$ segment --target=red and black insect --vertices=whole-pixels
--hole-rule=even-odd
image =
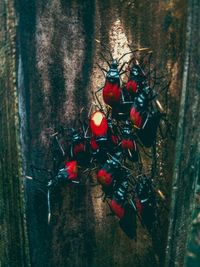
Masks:
[[[162,114],[156,107],[152,105],[151,100],[152,102],[152,92],[151,87],[147,86],[143,88],[143,89],[134,99],[133,103],[130,110],[130,119],[137,130],[137,134],[144,146],[149,147],[151,147],[156,139],[157,130],[159,126],[160,120],[162,118]]]
[[[126,90],[128,91],[132,98],[132,99],[136,96],[138,92],[140,92],[146,82],[147,78],[144,72],[140,66],[138,62],[137,60],[135,64],[130,68],[130,73],[129,78],[126,84],[125,85]]]
[[[115,189],[113,193],[112,198],[108,203],[112,211],[118,218],[122,219],[125,215],[125,210],[124,206],[126,199],[126,195],[128,188],[128,181],[127,179],[123,179],[125,180],[123,181],[118,185],[116,186],[115,184]]]
[[[89,126],[87,132],[90,132],[90,136],[85,135],[87,136],[85,137],[89,139],[89,144],[91,153],[96,160],[100,163],[104,163],[107,159],[107,153],[111,153],[111,154],[115,152],[115,149],[119,142],[119,140],[117,128],[116,123],[110,118],[108,118],[106,114],[100,110],[96,110],[98,111],[93,112],[89,118]]]
[[[90,157],[86,142],[84,137],[84,133],[82,131],[78,130],[76,130],[72,128],[71,133],[69,136],[68,141],[69,145],[67,151],[67,155],[71,160],[75,160],[77,161],[79,165],[83,166],[88,165],[90,161]]]
[[[48,212],[48,223],[50,222],[51,216],[51,197],[50,195],[53,190],[58,186],[60,185],[72,183],[79,184],[80,180],[78,178],[78,168],[77,161],[68,161],[67,163],[66,161],[64,168],[60,169],[57,174],[56,176],[55,176],[48,182],[47,187],[47,194]]]
[[[112,165],[108,166],[113,170],[113,172],[109,171],[109,173],[112,178],[111,177],[112,182],[109,184],[108,188],[104,186],[104,190],[107,189],[106,195],[107,201],[108,204],[112,212],[115,216],[119,218],[119,224],[124,233],[131,239],[136,238],[136,210],[135,206],[133,207],[129,202],[127,195],[128,195],[129,185],[129,180],[131,176],[127,169],[122,165],[120,161],[114,157],[111,157],[111,159]],[[103,172],[100,170],[98,175]],[[106,174],[108,174],[108,171],[106,171]],[[109,193],[107,193],[108,191],[109,189]]]
[[[128,70],[123,70],[123,68],[127,62],[125,62],[119,67],[121,59],[128,54],[131,54],[139,51],[144,49],[137,49],[123,54],[118,60],[113,58],[112,54],[111,53],[108,48],[104,45],[102,45],[104,48],[109,54],[111,63],[101,54],[103,58],[106,62],[108,64],[109,68],[108,70],[102,67],[98,64],[97,64],[102,71],[105,76],[105,82],[104,86],[99,89],[95,92],[95,95],[97,100],[101,107],[101,104],[97,95],[100,91],[102,91],[104,103],[114,109],[117,109],[117,105],[118,107],[123,101],[123,97],[121,87],[121,75],[127,71]]]
[[[111,154],[115,154],[117,146],[119,145],[120,139],[120,131],[118,130],[118,126],[116,122],[116,121],[111,118],[108,118],[108,141],[107,152]]]
[[[121,126],[120,129],[121,135],[120,148],[119,148],[123,155],[124,159],[128,158],[130,160],[134,162],[137,162],[139,159],[139,153],[137,145],[135,139],[136,141],[136,138],[133,132],[132,126],[129,120],[125,121]]]
[[[59,169],[56,175],[53,175],[52,171],[49,170],[44,168],[40,168],[32,165],[31,164],[32,176],[26,176],[26,178],[31,179],[42,186],[42,188],[46,191],[40,190],[43,192],[47,195],[48,218],[48,223],[50,223],[51,215],[51,195],[54,190],[59,186],[67,184],[79,184],[80,182],[78,175],[78,166],[77,161],[67,161],[64,166],[64,168]],[[35,176],[37,176],[35,172],[36,171],[42,173],[46,173],[51,178],[47,181],[42,181]]]
[[[147,55],[150,55],[147,66],[144,64],[141,66],[137,60],[133,58],[135,62],[130,70],[130,74],[129,79],[125,87],[131,96],[132,102],[130,109],[130,119],[136,129],[137,134],[142,143],[146,147],[151,147],[154,143],[156,139],[157,132],[158,126],[160,129],[160,120],[165,118],[164,110],[161,104],[157,98],[161,92],[167,89],[169,85],[169,82],[163,86],[161,82],[165,77],[156,77],[156,69],[150,70],[150,59],[153,51],[149,51]],[[156,86],[160,88],[159,93],[154,90]]]
[[[74,161],[67,161],[65,164],[64,168],[63,168],[59,170],[57,175],[50,180],[48,184],[48,187],[56,186],[58,184],[69,182],[75,183],[79,183],[78,176],[78,168],[77,161],[73,160]]]
[[[97,94],[102,90],[104,103],[112,107],[114,107],[118,105],[120,103],[121,99],[120,79],[121,71],[121,67],[119,70],[118,67],[119,65],[117,61],[112,58],[112,60],[111,64],[107,61],[106,61],[109,66],[109,70],[107,70],[99,66],[101,69],[101,70],[106,72],[105,82],[104,86],[96,91],[95,93],[98,103],[99,101]]]
[[[141,219],[142,224],[145,226],[150,233],[152,232],[154,225],[154,224],[158,222],[158,215],[156,198],[156,194],[153,185],[152,180],[145,175],[141,174],[137,179],[136,186],[135,185],[136,198],[135,202],[137,210],[137,212],[139,215]]]
[[[102,143],[106,141],[107,141],[108,126],[108,122],[106,116],[102,111],[98,110],[93,113],[92,114],[89,119],[89,124],[92,137],[96,140],[97,143]]]
[[[110,191],[109,190],[107,191],[106,189],[110,189],[112,193],[114,182],[115,181],[120,177],[122,171],[120,162],[118,160],[114,160],[114,159],[111,155],[111,158],[107,159],[105,163],[98,172],[97,174],[97,178],[98,182],[102,185],[104,191],[105,189],[106,191],[106,193]]]
[[[91,161],[95,160],[97,162],[102,163],[106,161],[107,157],[107,153],[108,135],[108,122],[105,113],[100,110],[98,110],[94,112],[89,116],[89,124],[86,131],[85,136],[87,140],[91,157]]]
[[[150,61],[152,53],[152,51],[147,48],[141,48],[140,51],[145,52],[146,52],[140,59],[141,65],[134,55],[132,58],[129,62],[129,68],[128,66],[129,71],[129,75],[127,83],[125,85],[126,90],[128,91],[131,97],[132,100],[136,95],[138,93],[143,89],[145,85],[149,83],[150,75]],[[148,60],[143,60],[147,57],[148,55]],[[134,62],[131,67],[130,66],[132,62]],[[147,70],[148,68],[148,72]]]

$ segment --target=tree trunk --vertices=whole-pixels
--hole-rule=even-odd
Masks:
[[[30,171],[29,166],[33,164],[42,167],[52,167],[52,160],[50,156],[47,135],[51,128],[55,128],[60,123],[70,125],[76,117],[79,107],[84,107],[88,108],[91,97],[91,91],[99,88],[103,82],[103,78],[99,69],[94,66],[99,58],[100,47],[93,40],[98,39],[109,46],[117,58],[119,51],[123,53],[123,48],[128,42],[133,46],[151,47],[154,51],[157,64],[160,68],[170,69],[171,73],[172,84],[169,92],[172,104],[178,103],[180,93],[178,89],[180,82],[180,65],[182,58],[185,8],[179,2],[170,6],[163,1],[134,3],[126,1],[85,1],[81,3],[77,1],[61,1],[55,0],[50,2],[19,2],[20,24],[20,61],[19,72],[24,73],[22,97],[26,107],[26,123],[23,127],[27,133],[28,140],[24,140],[25,162],[25,168],[28,175]],[[41,266],[45,264],[51,266],[111,266],[115,265],[120,266],[128,265],[143,266],[158,266],[158,260],[150,239],[145,231],[139,229],[137,242],[129,241],[120,230],[115,219],[106,216],[108,209],[101,199],[95,198],[100,192],[98,188],[93,189],[88,186],[73,188],[65,188],[54,195],[53,217],[51,226],[47,227],[45,212],[46,208],[45,197],[38,190],[38,186],[29,181],[27,185],[27,207],[33,266]],[[164,170],[158,179],[158,183],[167,184],[167,178],[172,174]],[[167,155],[160,152],[160,174],[166,163],[171,167],[173,161],[163,162],[163,158]],[[177,111],[170,107],[170,111],[176,123]],[[162,185],[166,192],[167,185]],[[164,224],[166,232],[167,224]]]
[[[184,68],[183,77],[181,101],[180,107],[178,128],[176,144],[176,149],[172,190],[172,201],[170,217],[170,225],[169,230],[166,263],[166,267],[179,266],[184,266],[184,256],[186,248],[186,242],[187,240],[194,209],[195,197],[195,192],[197,188],[198,179],[200,176],[200,144],[199,140],[200,126],[198,113],[200,108],[199,87],[199,49],[197,45],[200,40],[200,18],[199,14],[200,10],[200,5],[198,1],[193,0],[188,2],[188,4],[186,38],[186,47]],[[191,259],[185,262],[185,266],[199,266],[199,255],[200,256],[199,252],[192,253],[195,246],[198,252],[199,246],[197,232],[196,236],[190,235],[194,239],[190,241],[188,254]]]
[[[1,1],[0,6],[0,89],[0,170],[0,222],[1,228],[0,251],[0,266],[4,267],[29,266],[30,262],[29,255],[29,250],[25,220],[24,194],[23,187],[21,150],[20,146],[19,127],[18,104],[16,81],[16,36],[17,16],[15,10],[14,1]]]
[[[168,72],[171,82],[168,94],[168,102],[165,102],[165,108],[169,115],[169,119],[174,125],[174,135],[176,134],[182,79],[182,66],[184,61],[185,29],[186,9],[187,1],[168,1],[160,0],[152,1],[88,0],[84,1],[68,0],[37,1],[17,0],[16,5],[19,16],[18,37],[17,79],[19,91],[19,108],[21,123],[21,134],[23,165],[24,175],[32,175],[30,165],[46,168],[53,168],[53,163],[49,137],[50,133],[61,124],[70,127],[77,116],[78,111],[83,107],[88,111],[92,98],[92,93],[102,86],[104,82],[104,78],[100,70],[95,64],[101,62],[100,52],[105,53],[105,49],[97,44],[94,39],[99,40],[110,48],[115,58],[128,51],[128,43],[134,47],[150,47],[154,52],[154,60],[159,72]],[[126,265],[140,267],[163,266],[168,224],[168,212],[162,211],[162,235],[160,244],[154,244],[145,230],[139,227],[137,241],[130,241],[120,230],[115,218],[106,216],[109,211],[105,203],[98,196],[101,191],[98,187],[93,188],[87,184],[77,187],[66,187],[56,190],[53,196],[53,211],[51,225],[47,225],[47,203],[43,188],[40,184],[27,180],[26,185],[26,207],[32,266],[45,266],[102,267],[113,266],[122,267]],[[170,197],[171,180],[174,157],[174,140],[168,140],[162,141],[158,139],[158,166],[156,176],[156,182],[165,193],[168,205]],[[47,181],[46,173],[35,173],[37,179],[42,182]]]

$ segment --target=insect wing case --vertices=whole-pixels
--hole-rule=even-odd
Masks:
[[[156,218],[156,198],[154,190],[152,186],[152,180],[149,178],[145,176],[143,176],[139,178],[139,179],[136,186],[136,195],[137,193],[136,204],[137,210],[140,216],[143,223],[147,228],[150,232],[152,228]]]
[[[161,117],[161,113],[159,112],[149,112],[147,116],[146,121],[142,128],[141,128],[137,130],[137,134],[142,143],[145,147],[151,147],[156,139],[157,131],[160,121]]]
[[[113,181],[116,171],[116,169],[115,168],[110,160],[107,160],[105,164],[103,166],[98,172],[97,177],[99,183],[103,186],[107,187],[111,185]]]
[[[131,239],[136,239],[137,222],[136,217],[136,212],[134,208],[128,203],[126,203],[124,207],[125,213],[124,212],[124,216],[121,220],[120,218],[119,224],[124,233]]]
[[[59,170],[57,177],[58,182],[60,183],[71,182],[78,182],[78,170],[77,161],[68,161],[70,162],[66,162],[65,167],[65,168]]]
[[[112,83],[107,81],[105,84],[104,88],[103,89],[103,99],[106,104],[112,107],[115,106],[120,103],[121,95],[120,89],[117,83]]]
[[[95,111],[91,116],[89,123],[92,134],[92,135],[98,139],[102,138],[106,138],[107,136],[108,125],[106,117],[104,113],[100,111]]]

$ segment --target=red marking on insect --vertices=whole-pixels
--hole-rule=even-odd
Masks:
[[[99,111],[95,111],[91,116],[90,121],[90,128],[93,135],[97,137],[101,136],[105,136],[107,134],[108,126],[107,120],[105,114]]]
[[[92,149],[92,150],[96,150],[99,149],[99,146],[94,138],[93,137],[90,141],[90,145]]]
[[[85,147],[83,143],[79,143],[81,144],[76,144],[73,149],[74,156],[75,154],[76,156],[79,152],[83,152],[85,149]]]
[[[138,91],[138,85],[136,81],[130,80],[126,83],[126,89],[127,89],[129,93],[134,93],[135,95]]]
[[[127,149],[134,150],[135,148],[135,144],[132,140],[128,139],[123,139],[121,143],[122,150],[123,149]]]
[[[142,214],[143,208],[141,201],[138,199],[136,199],[136,206],[137,210],[140,215]]]
[[[116,216],[120,218],[120,219],[124,217],[125,211],[123,207],[114,200],[112,200],[109,204],[109,205],[111,209],[115,214]]]
[[[76,179],[78,174],[78,170],[77,161],[69,161],[71,162],[67,162],[65,165],[66,170],[68,174],[68,179],[72,180]]]
[[[111,106],[111,107],[115,105],[120,103],[121,96],[121,92],[119,87],[118,84],[114,83],[111,83],[107,81],[103,89],[103,99],[106,104]]]
[[[113,144],[116,145],[118,144],[119,140],[117,136],[113,135],[112,134],[111,139]]]
[[[133,106],[130,111],[130,118],[133,123],[135,127],[140,129],[142,125],[142,120],[141,113],[137,111],[135,107]]]
[[[108,173],[103,169],[101,169],[98,171],[97,178],[100,184],[102,184],[104,186],[110,186],[113,180],[112,176],[110,176],[112,175]]]

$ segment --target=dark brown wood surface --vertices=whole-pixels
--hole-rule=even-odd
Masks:
[[[13,0],[9,1],[1,1],[0,6],[0,266],[5,267],[15,267],[17,266],[28,267],[30,262],[25,220],[25,212],[22,170],[22,157],[20,145],[20,134],[18,110],[17,83],[16,60],[17,62],[16,51],[16,36],[17,16]]]
[[[103,75],[94,63],[100,62],[99,54],[104,50],[94,41],[97,39],[108,45],[114,54],[123,52],[127,43],[135,47],[150,47],[154,52],[154,59],[159,72],[164,71],[168,72],[171,82],[168,94],[168,102],[164,104],[173,126],[175,136],[178,118],[181,93],[183,68],[185,60],[185,38],[187,14],[187,1],[158,1],[122,1],[118,0],[96,1],[88,0],[84,1],[66,0],[39,1],[17,0],[16,7],[18,20],[17,35],[17,78],[21,133],[21,148],[23,159],[23,170],[25,175],[32,175],[29,165],[52,168],[53,164],[49,140],[49,136],[53,129],[60,124],[71,125],[81,107],[89,108],[91,102],[92,92],[103,84]],[[47,225],[47,206],[46,197],[41,186],[31,181],[26,181],[25,193],[27,221],[32,266],[104,267],[111,266],[123,267],[127,265],[139,267],[164,266],[164,257],[168,225],[168,211],[162,211],[162,230],[160,247],[154,245],[146,232],[139,226],[137,242],[129,240],[120,230],[115,217],[106,216],[109,210],[98,196],[101,190],[97,187],[93,188],[88,184],[84,186],[71,188],[67,187],[57,190],[53,196],[53,211],[51,224]],[[166,205],[169,206],[171,192],[172,170],[174,161],[177,167],[178,157],[174,158],[175,140],[169,139],[158,143],[158,165],[156,182],[165,193],[167,201]],[[36,177],[42,181],[46,181],[47,177],[43,174]],[[173,257],[176,257],[176,249],[172,249]],[[190,120],[195,113],[190,112]],[[172,240],[170,248],[175,247]],[[181,217],[176,221],[178,226]],[[174,233],[170,232],[173,241]],[[4,144],[10,144],[8,139]]]
[[[181,64],[183,59],[185,8],[182,2],[148,1],[143,2],[123,1],[88,1],[83,2],[77,1],[63,1],[33,2],[19,3],[20,22],[19,26],[21,58],[24,77],[24,94],[27,121],[24,127],[27,132],[25,144],[26,158],[25,162],[27,174],[31,163],[45,167],[52,167],[52,160],[48,145],[48,131],[61,123],[69,125],[73,122],[80,107],[89,107],[92,91],[103,85],[103,78],[99,69],[95,67],[95,63],[99,61],[100,48],[94,40],[95,38],[110,46],[112,50],[122,42],[124,37],[133,46],[152,47],[157,64],[161,69],[170,70],[172,83],[169,93],[170,102],[174,107],[170,107],[170,115],[176,124],[181,81]],[[101,199],[96,198],[100,193],[99,189],[92,189],[89,185],[78,188],[64,188],[55,195],[51,227],[47,227],[45,197],[38,189],[38,185],[34,185],[29,182],[27,186],[27,204],[29,237],[31,242],[31,248],[32,262],[34,266],[48,265],[53,266],[122,266],[127,265],[146,266],[158,266],[158,257],[155,252],[148,234],[139,228],[137,243],[126,238],[119,228],[115,218],[105,216],[109,211]],[[169,198],[170,177],[173,160],[173,143],[167,142],[164,146],[165,153],[160,152],[161,163],[168,152],[172,158],[161,165],[164,170],[158,180]],[[166,235],[167,228],[167,222],[165,222],[163,231]]]
[[[185,57],[181,98],[177,136],[172,192],[172,201],[170,217],[170,224],[168,236],[168,241],[166,262],[166,266],[186,266],[191,267],[200,265],[199,250],[199,240],[198,221],[195,226],[195,218],[198,214],[198,205],[194,213],[195,201],[195,192],[197,193],[196,197],[198,198],[199,192],[197,192],[200,174],[200,145],[199,140],[200,128],[199,111],[200,107],[199,64],[199,49],[198,45],[200,38],[200,16],[199,18],[200,7],[199,2],[194,0],[195,1],[188,1],[187,23],[186,34],[186,42]],[[187,238],[189,240],[187,258],[184,262],[184,251],[186,251],[186,244]],[[188,232],[191,227],[192,219],[194,219],[192,227],[198,228],[193,230],[188,237]],[[197,198],[197,203],[199,202]]]

